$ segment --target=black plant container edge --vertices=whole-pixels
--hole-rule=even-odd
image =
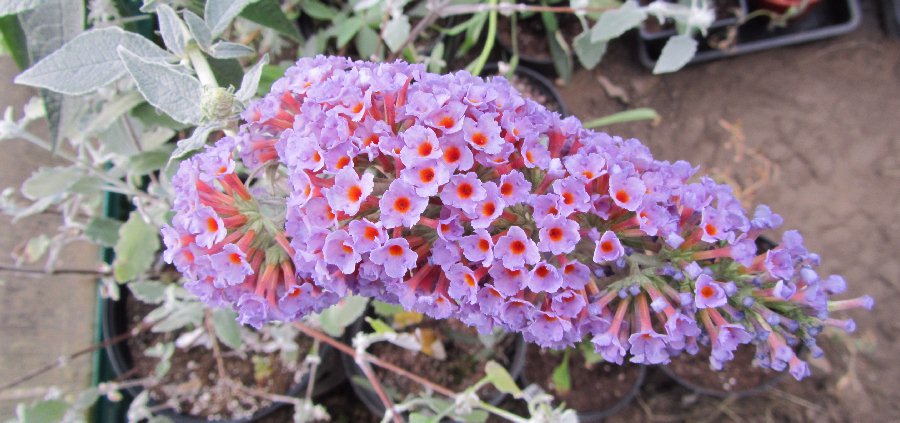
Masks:
[[[351,356],[345,354],[341,354],[341,359],[345,373],[355,394],[366,406],[374,415],[381,416],[385,415],[386,409],[380,399],[373,390],[354,382],[354,376],[365,377],[362,370]],[[516,338],[511,362],[507,370],[514,380],[518,380],[524,368],[527,345],[523,338],[516,334]],[[347,328],[344,339],[349,342],[355,334],[362,330],[365,322],[363,318],[359,318],[354,324]],[[486,401],[492,405],[498,405],[506,398],[506,393],[499,393]]]
[[[326,393],[341,384],[345,377],[336,356],[336,352],[329,346],[324,345],[318,350],[321,362],[317,370],[317,377],[312,396],[316,397]],[[110,339],[123,333],[127,330],[127,323],[124,304],[128,295],[124,290],[119,300],[105,299],[101,301],[101,328],[103,340]],[[130,352],[125,341],[106,346],[105,351],[109,359],[115,377],[119,377],[130,370]],[[220,423],[246,423],[255,421],[271,414],[287,404],[276,402],[258,410],[250,417],[214,421]],[[178,423],[207,423],[211,420],[181,414],[171,410],[164,410],[159,413]],[[298,396],[305,392],[310,376],[306,374],[299,383],[294,383],[285,394],[289,396]],[[130,397],[134,398],[143,390],[138,386],[129,386],[124,389]]]
[[[744,398],[761,394],[771,389],[783,380],[787,376],[787,372],[780,372],[773,375],[758,385],[754,387],[742,390],[732,391],[727,391],[719,389],[715,389],[698,385],[683,378],[666,365],[660,365],[659,368],[669,377],[682,386],[690,390],[699,394],[723,399],[729,397]]]
[[[540,73],[534,70],[520,64],[515,68],[514,73],[524,77],[534,83],[555,102],[559,105],[559,112],[563,117],[568,116],[568,110],[559,92],[551,81]],[[497,63],[486,63],[482,70],[482,75],[490,75],[499,71],[499,67]]]
[[[648,31],[646,21],[639,28],[639,34],[641,39],[646,40],[651,40],[666,39],[677,34],[677,32],[674,28],[655,32]],[[709,29],[713,30],[738,24],[738,16],[731,16],[721,19],[717,19],[710,25]],[[739,8],[743,16],[747,14],[748,8],[747,0],[737,0]],[[647,18],[651,20],[656,18]]]

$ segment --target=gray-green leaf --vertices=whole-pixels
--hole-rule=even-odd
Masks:
[[[104,247],[114,247],[118,239],[118,232],[123,223],[117,220],[103,217],[93,217],[88,223],[84,231],[85,236],[94,243]]]
[[[18,414],[19,422],[24,423],[54,423],[62,420],[68,408],[68,404],[61,400],[44,400],[18,410]]]
[[[32,9],[44,2],[44,0],[7,0],[0,2],[0,16],[3,16],[15,14]]]
[[[115,257],[113,264],[113,271],[115,279],[119,282],[124,282],[132,280],[142,273],[148,270],[154,261],[155,255],[160,246],[157,228],[145,222],[138,212],[133,211],[125,224],[120,227],[118,241],[114,247]]]
[[[405,15],[398,15],[389,21],[383,31],[385,44],[389,47],[392,52],[396,52],[402,48],[410,33],[411,29],[409,18]]]
[[[183,54],[187,41],[185,30],[181,20],[173,9],[169,5],[162,4],[157,7],[156,12],[158,16],[161,37],[162,37],[165,44],[171,51],[179,55]]]
[[[334,29],[336,36],[338,48],[341,48],[347,44],[357,33],[364,23],[362,17],[356,16],[341,20]]]
[[[184,19],[192,36],[197,42],[201,48],[205,50],[211,45],[213,37],[209,27],[204,20],[195,14],[188,10],[184,10],[183,15]]]
[[[14,79],[16,83],[40,87],[68,95],[80,95],[90,92],[123,76],[126,71],[116,51],[119,46],[125,48],[147,61],[159,62],[171,55],[142,36],[124,31],[116,26],[88,31],[74,38],[58,50],[43,59]]]
[[[211,55],[216,58],[223,59],[243,57],[254,54],[256,52],[253,48],[236,43],[220,41],[213,45],[210,50]]]
[[[368,298],[357,296],[350,296],[345,298],[339,303],[323,311],[320,316],[320,323],[324,331],[332,336],[339,336],[343,334],[345,328],[358,319],[364,312],[368,303]]]
[[[236,99],[242,102],[246,103],[256,95],[262,73],[264,67],[270,60],[267,52],[257,63],[246,72],[242,79],[240,89],[234,94]]]
[[[217,36],[223,32],[237,15],[249,4],[257,0],[207,0],[204,11],[204,17],[213,37]]]
[[[200,101],[202,93],[202,84],[194,77],[177,71],[167,65],[153,62],[140,57],[122,46],[119,46],[118,52],[128,72],[134,79],[138,89],[148,102],[179,122],[195,124],[199,122],[201,114]]]
[[[278,0],[260,0],[251,7],[244,8],[239,16],[266,27],[270,28],[291,39],[298,42],[302,41],[302,37],[294,22],[289,19],[281,8]]]
[[[506,369],[496,362],[492,360],[485,365],[485,373],[493,385],[500,391],[504,393],[510,394],[517,398],[521,398],[522,392]]]
[[[585,31],[574,38],[573,43],[574,49],[580,63],[587,69],[592,69],[597,66],[606,52],[607,46],[607,42],[591,42],[591,31]]]
[[[595,42],[608,41],[621,35],[627,31],[636,27],[646,19],[647,15],[645,11],[633,0],[629,0],[617,9],[608,11],[603,13],[591,30],[591,41]]]
[[[136,281],[130,283],[127,285],[132,294],[140,301],[149,304],[160,304],[165,299],[166,293],[166,285],[158,281]]]
[[[242,342],[240,330],[240,326],[237,322],[237,316],[235,312],[229,309],[220,308],[213,311],[212,319],[217,338],[230,348],[238,350],[241,346]]]
[[[59,167],[41,168],[25,181],[22,186],[22,192],[25,197],[34,200],[46,197],[57,195],[62,193],[75,184],[83,174],[82,171],[74,167]]]
[[[206,144],[209,134],[219,127],[212,124],[204,124],[196,128],[190,137],[177,142],[177,147],[170,157],[170,161],[182,159],[191,153],[201,148]]]
[[[696,52],[698,44],[694,38],[687,34],[672,36],[664,46],[660,56],[653,70],[653,74],[659,74],[677,71],[686,65],[693,57]]]

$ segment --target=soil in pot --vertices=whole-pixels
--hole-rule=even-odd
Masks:
[[[704,394],[724,397],[730,395],[750,395],[760,392],[777,383],[786,373],[771,370],[751,365],[755,355],[755,348],[743,345],[734,352],[734,359],[724,364],[723,370],[717,371],[711,369],[708,358],[709,348],[704,348],[695,356],[685,354],[672,358],[671,362],[664,369],[680,383],[691,389]]]
[[[518,52],[522,61],[545,65],[552,64],[552,57],[547,37],[547,32],[541,15],[537,14],[526,18],[518,17],[517,20],[516,36]],[[559,27],[567,44],[571,46],[574,38],[583,31],[577,17],[571,14],[556,14]],[[512,55],[512,46],[511,19],[501,15],[498,19],[498,43]]]
[[[504,336],[497,344],[491,354],[485,354],[485,347],[479,339],[477,331],[454,318],[441,321],[425,320],[417,325],[405,328],[404,331],[412,331],[417,327],[423,329],[430,329],[443,345],[447,359],[441,360],[420,352],[410,351],[386,342],[376,343],[370,347],[369,352],[376,356],[381,357],[402,368],[410,370],[427,379],[458,392],[472,385],[485,376],[484,369],[486,363],[492,359],[508,369],[514,361],[517,337],[513,336]],[[401,398],[419,392],[423,389],[418,383],[374,365],[374,372],[385,387],[398,393]],[[500,394],[490,386],[478,391],[481,397],[488,400]]]
[[[150,397],[156,403],[166,403],[173,395],[179,398],[177,412],[199,418],[214,419],[245,418],[271,405],[271,401],[230,390],[219,390],[214,388],[219,378],[215,357],[206,347],[194,347],[188,350],[176,349],[171,359],[171,367],[156,385],[149,387]],[[230,378],[249,388],[284,395],[295,383],[295,375],[297,371],[286,366],[278,356],[277,352],[269,354],[259,354],[252,357],[243,357],[235,353],[225,345],[221,345],[225,370]],[[127,340],[127,347],[131,353],[132,369],[128,374],[133,379],[153,374],[160,359],[140,354],[157,343],[174,341],[184,330],[162,333],[144,332]],[[126,298],[125,310],[129,320],[129,331],[140,325],[142,319],[157,306]],[[298,337],[297,341],[302,356],[312,345],[312,341],[306,337]]]
[[[641,368],[636,365],[618,365],[604,362],[587,365],[582,354],[576,351],[569,355],[569,375],[572,389],[562,394],[555,390],[552,376],[554,369],[562,362],[563,352],[542,349],[534,345],[528,345],[526,363],[523,376],[530,383],[536,383],[560,402],[564,402],[568,408],[581,412],[608,410],[614,407],[624,399],[633,394],[633,389],[641,376]]]

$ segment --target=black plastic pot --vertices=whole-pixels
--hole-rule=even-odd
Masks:
[[[696,54],[689,64],[698,63],[780,47],[808,42],[838,36],[852,31],[860,25],[861,13],[858,0],[823,0],[802,15],[791,20],[786,27],[770,29],[768,20],[761,18],[753,19],[737,28],[737,35],[734,46],[726,50],[721,50],[710,47],[706,42],[701,42]],[[638,50],[641,63],[648,68],[653,69],[668,38],[650,39],[640,36]],[[709,37],[723,37],[727,27],[710,31]],[[749,6],[750,13],[755,10],[755,6]]]
[[[374,391],[367,386],[363,386],[358,383],[354,383],[354,377],[366,379],[361,369],[352,357],[345,354],[341,354],[341,359],[345,373],[350,380],[350,384],[355,394],[366,406],[372,413],[378,416],[383,416],[386,410],[380,399]],[[507,370],[514,380],[519,379],[525,364],[525,355],[527,346],[522,336],[516,335],[516,340],[513,347],[514,351],[511,355],[511,364]],[[364,328],[369,326],[361,319],[360,319],[350,327],[348,327],[344,337],[346,342],[350,343],[354,335]],[[486,401],[493,405],[499,405],[506,397],[506,393],[499,393]]]
[[[518,17],[516,21],[520,24],[517,33],[522,30],[521,26],[521,22],[534,20],[540,23],[541,31],[540,35],[543,43],[548,48],[548,57],[543,57],[531,55],[523,53],[520,43],[519,54],[519,62],[546,75],[557,75],[557,73],[552,56],[549,52],[549,43],[542,19],[541,14],[536,14],[527,18]],[[513,56],[513,48],[509,41],[505,37],[499,35],[501,30],[508,32],[508,28],[498,28],[498,35],[496,38],[497,45],[501,47],[507,57]],[[498,26],[510,25],[512,21],[507,18],[501,17],[501,19],[507,19],[505,23],[503,22],[498,23]],[[557,20],[570,15],[559,14]],[[580,29],[580,25],[576,19],[573,23]]]
[[[519,64],[515,69],[514,74],[527,80],[531,83],[548,97],[558,104],[558,111],[563,117],[569,114],[566,106],[559,92],[554,86],[552,82],[538,72]],[[488,63],[483,67],[482,76],[492,75],[496,75],[499,70],[497,63]]]
[[[891,36],[895,38],[900,38],[900,0],[880,0],[882,20],[885,31]]]
[[[650,31],[647,21],[645,21],[641,26],[639,30],[640,38],[643,40],[655,40],[666,39],[677,34],[677,32],[674,27],[665,29],[658,31]],[[736,15],[733,15],[728,17],[717,19],[711,24],[710,29],[714,31],[738,24],[738,19]],[[747,0],[735,0],[737,3],[737,7],[742,13],[740,14],[746,14],[748,9]],[[650,19],[655,20],[655,18],[651,18]]]
[[[101,302],[102,324],[103,341],[118,336],[128,331],[129,320],[126,311],[126,301],[135,301],[127,294],[127,290],[123,290],[121,298],[117,301],[106,299]],[[321,363],[318,367],[313,395],[318,396],[330,391],[344,381],[345,377],[335,350],[324,344],[319,351]],[[129,372],[132,367],[132,354],[125,342],[119,342],[107,346],[105,350],[113,371],[115,379]],[[256,421],[274,412],[287,404],[279,403],[274,403],[256,411],[252,416],[244,418],[215,421],[221,423],[243,423]],[[206,419],[177,413],[173,410],[164,410],[157,413],[167,417],[178,423],[198,423],[211,421]],[[295,384],[284,394],[288,396],[298,396],[304,394],[310,377],[307,373],[300,382]],[[130,386],[124,389],[133,400],[142,390],[139,386]],[[151,405],[155,405],[151,399]]]

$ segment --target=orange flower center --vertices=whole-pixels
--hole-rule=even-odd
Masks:
[[[479,146],[483,146],[487,144],[487,138],[484,134],[480,132],[477,132],[471,136],[473,137],[471,138],[473,143]]]
[[[388,249],[388,253],[392,256],[401,256],[403,253],[403,247],[395,244],[396,245],[391,245]]]
[[[351,162],[350,158],[346,156],[341,156],[336,163],[336,168],[338,169],[342,169],[346,166]]]
[[[609,253],[613,251],[614,247],[612,242],[608,240],[606,241],[602,241],[600,244],[601,251],[605,253]]]
[[[517,255],[521,254],[525,252],[526,248],[525,244],[522,241],[518,240],[514,240],[510,245],[510,249],[512,253]]]
[[[400,213],[405,213],[409,211],[411,204],[409,198],[405,197],[398,197],[394,202],[394,210]]]
[[[495,213],[496,209],[496,207],[494,203],[493,202],[489,202],[484,204],[482,208],[482,212],[483,216],[491,216]]]
[[[454,147],[447,147],[444,151],[444,158],[445,162],[450,163],[454,163],[460,160],[461,156],[461,153],[458,147],[452,146]]]
[[[707,285],[707,286],[702,287],[700,291],[701,296],[705,298],[709,298],[713,296],[715,292],[713,288],[711,286]]]
[[[437,125],[446,129],[452,128],[455,124],[456,123],[455,121],[452,117],[448,116],[443,116],[439,121]]]
[[[481,251],[486,252],[490,249],[490,245],[488,241],[485,239],[481,239],[478,243],[478,247]]]
[[[715,236],[718,232],[718,229],[713,225],[708,223],[709,224],[706,224],[704,230],[705,228],[706,233],[711,236]]]
[[[563,237],[563,232],[561,228],[556,227],[549,229],[548,234],[551,240],[555,242],[560,241]]]
[[[500,191],[503,196],[508,196],[512,194],[513,192],[513,187],[511,183],[507,182],[506,182],[501,185],[500,190]]]
[[[615,193],[615,198],[621,203],[627,203],[630,199],[630,197],[628,193],[624,190],[620,190]]]
[[[433,149],[432,145],[428,142],[422,142],[418,147],[417,151],[420,156],[424,157],[429,155],[432,153]]]
[[[543,278],[547,277],[550,271],[549,270],[546,266],[541,266],[537,268],[535,272],[538,277]]]
[[[364,230],[364,237],[370,241],[374,241],[379,234],[379,232],[376,228],[372,227],[366,227]]]
[[[471,184],[467,183],[461,183],[457,188],[457,194],[460,199],[466,199],[470,198],[473,194],[474,190]]]
[[[348,188],[347,195],[348,199],[353,202],[356,202],[360,200],[362,193],[361,189],[358,185],[354,185]]]
[[[574,203],[574,195],[568,192],[564,192],[562,195],[563,201],[566,205],[570,205]]]
[[[424,168],[419,171],[419,173],[420,181],[424,183],[429,183],[433,180],[435,176],[435,171],[431,168]]]
[[[215,218],[211,217],[207,218],[207,230],[210,232],[216,232],[220,229],[218,223]]]
[[[236,265],[241,264],[241,256],[237,253],[230,253],[228,257],[229,262]]]

